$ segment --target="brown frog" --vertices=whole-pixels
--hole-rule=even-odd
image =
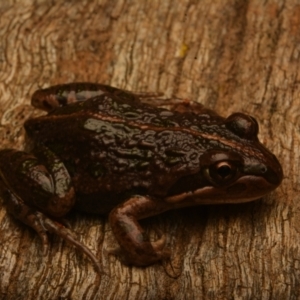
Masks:
[[[276,157],[258,141],[258,124],[253,117],[240,113],[236,113],[224,118],[196,103],[175,99],[164,101],[157,99],[155,94],[137,94],[104,85],[88,83],[74,83],[53,87],[35,92],[32,98],[32,104],[49,112],[47,115],[26,121],[24,125],[32,146],[29,152],[6,149],[0,151],[0,165],[1,191],[8,209],[14,216],[34,229],[42,239],[45,253],[48,246],[47,231],[57,234],[69,241],[90,257],[100,270],[98,261],[88,248],[78,242],[74,234],[59,220],[73,208],[90,213],[109,214],[109,222],[122,251],[122,257],[125,262],[138,266],[146,266],[167,258],[171,253],[166,249],[164,235],[156,241],[149,241],[140,225],[138,220],[159,214],[167,210],[204,204],[237,203],[255,200],[274,190],[281,183],[283,175],[281,166]],[[154,106],[153,103],[170,105],[172,110]]]

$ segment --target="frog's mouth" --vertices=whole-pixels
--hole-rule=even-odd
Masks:
[[[170,196],[165,198],[165,201],[169,203],[173,203],[176,207],[180,207],[194,205],[215,204],[240,203],[256,200],[269,193],[277,187],[281,181],[270,182],[263,177],[250,175],[245,175],[237,180],[232,184],[228,186],[224,187],[209,186],[203,187],[193,191],[189,191],[178,195]]]

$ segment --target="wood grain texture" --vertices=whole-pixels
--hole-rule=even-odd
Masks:
[[[201,1],[189,0],[175,1],[101,0],[87,1],[5,0],[0,5],[0,131],[1,148],[11,147],[21,149],[24,142],[23,122],[28,118],[42,114],[30,107],[30,95],[39,87],[47,87],[54,84],[76,81],[92,81],[136,91],[164,92],[167,97],[173,95],[198,101],[225,116],[237,110],[255,116],[260,123],[260,139],[277,155],[283,166],[285,175],[282,185],[273,193],[256,202],[240,205],[208,206],[169,212],[142,222],[153,236],[158,228],[167,234],[169,247],[173,250],[171,262],[144,268],[126,267],[106,251],[116,244],[106,217],[73,213],[68,218],[72,227],[81,239],[99,258],[108,275],[99,277],[88,259],[57,237],[50,236],[51,250],[47,257],[42,256],[41,242],[34,232],[8,215],[0,199],[0,299],[236,299],[300,299],[300,206],[299,202],[300,98],[300,6],[296,0]]]

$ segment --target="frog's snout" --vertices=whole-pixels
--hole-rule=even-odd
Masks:
[[[278,186],[281,182],[283,178],[283,173],[281,165],[280,166],[279,162],[277,166],[271,166],[267,167],[265,172],[264,175],[267,180],[267,181],[276,186]]]
[[[264,173],[263,175],[267,181],[277,187],[281,182],[283,178],[283,171],[282,167],[280,163],[275,155],[271,153],[271,154],[268,160],[267,159],[267,163],[265,166]]]
[[[264,179],[275,187],[277,187],[281,182],[283,178],[283,171],[281,165],[276,157],[272,153],[271,159],[269,159],[265,162],[267,163],[259,162],[254,163],[253,161],[250,165],[245,166],[244,171],[245,174],[260,176],[264,178],[266,178]]]

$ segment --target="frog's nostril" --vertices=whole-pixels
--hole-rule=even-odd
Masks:
[[[274,161],[276,162],[270,162],[270,163],[266,165],[262,163],[258,163],[256,164],[254,163],[245,167],[243,171],[244,171],[245,174],[259,176],[259,177],[263,177],[271,184],[277,186],[281,183],[283,175],[282,169],[279,163],[280,162]]]
[[[266,173],[267,171],[268,170],[266,166],[261,166],[260,170],[262,174]]]

